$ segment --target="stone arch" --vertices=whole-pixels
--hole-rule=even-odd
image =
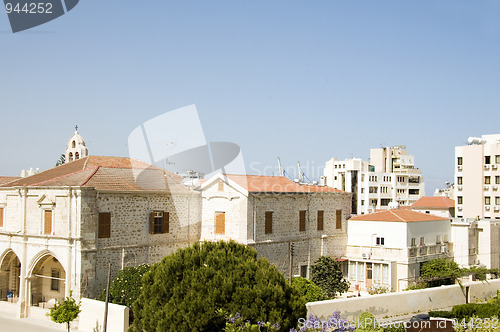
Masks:
[[[4,251],[0,257],[0,300],[5,301],[17,302],[17,300],[19,297],[20,283],[20,279],[21,263],[19,257],[13,249],[9,248]]]
[[[28,268],[27,274],[29,281],[29,290],[30,298],[28,299],[30,304],[36,306],[40,305],[49,307],[57,301],[61,301],[65,298],[66,276],[66,271],[63,265],[55,254],[48,250],[43,250],[34,256]]]

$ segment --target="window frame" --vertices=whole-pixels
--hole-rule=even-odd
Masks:
[[[299,231],[302,232],[306,231],[306,227],[307,221],[306,223],[307,217],[307,210],[299,210]]]
[[[317,213],[317,230],[319,231],[323,231],[324,229],[324,210],[318,210]]]
[[[53,235],[54,233],[54,216],[53,209],[42,209],[42,235]],[[50,224],[49,222],[50,227],[47,227],[48,223],[47,222],[47,217],[48,213],[50,216]]]
[[[169,212],[160,210],[155,210],[150,213],[150,234],[156,235],[157,234],[163,234],[170,233],[169,220]],[[161,221],[160,223],[155,221],[156,218],[160,219],[160,217],[155,215],[155,214],[159,214],[157,213],[162,213]]]
[[[225,211],[215,211],[214,216],[214,234],[219,235],[225,235],[226,232],[225,231],[226,227],[225,226],[226,224]],[[218,216],[223,216],[223,222],[221,225],[218,220]]]

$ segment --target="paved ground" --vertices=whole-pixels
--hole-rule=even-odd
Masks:
[[[19,319],[14,317],[10,314],[4,312],[0,312],[0,331],[19,332],[60,332],[65,330],[63,324],[57,325],[49,321],[45,321],[32,318]]]

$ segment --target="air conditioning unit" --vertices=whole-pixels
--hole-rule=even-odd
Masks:
[[[486,170],[490,168],[490,165],[489,164],[485,164],[484,166],[484,170],[485,168]]]
[[[493,169],[497,169],[497,165],[495,164],[494,164],[490,167]]]
[[[488,211],[490,210],[490,206],[485,206],[485,210]]]
[[[441,253],[447,253],[448,249],[447,246],[441,246]]]
[[[489,190],[489,186],[485,185],[484,188],[485,191],[488,191]]]
[[[460,185],[458,185],[457,189],[458,187],[458,191],[462,191],[462,188],[464,188]]]
[[[463,168],[462,165],[458,165],[457,168],[459,171],[462,171]]]
[[[479,259],[475,259],[474,261],[474,265],[480,265],[480,260]]]
[[[493,186],[492,189],[496,191],[497,189],[498,191],[498,186]]]
[[[362,258],[365,259],[369,259],[370,258],[370,254],[368,253],[362,253]]]

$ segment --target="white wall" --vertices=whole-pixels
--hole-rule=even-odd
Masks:
[[[389,248],[407,248],[406,232],[407,234],[406,227],[407,227],[405,222],[394,222],[374,221],[348,220],[348,245],[355,246],[375,246],[376,237],[384,237],[385,244],[384,247]]]
[[[97,332],[102,331],[104,319],[104,313],[105,303],[103,302],[86,298],[81,298],[81,312],[79,316],[79,325],[78,330],[81,331]],[[125,306],[110,303],[108,305],[108,309],[107,332],[127,332],[129,325],[129,308]]]
[[[436,245],[436,236],[439,235],[442,243],[443,241],[445,233],[450,241],[451,235],[451,220],[442,220],[438,221],[431,221],[411,222],[407,223],[408,226],[407,243],[408,248],[411,244],[411,238],[415,238],[416,243],[417,247],[420,243],[420,237],[424,237],[424,245]]]

